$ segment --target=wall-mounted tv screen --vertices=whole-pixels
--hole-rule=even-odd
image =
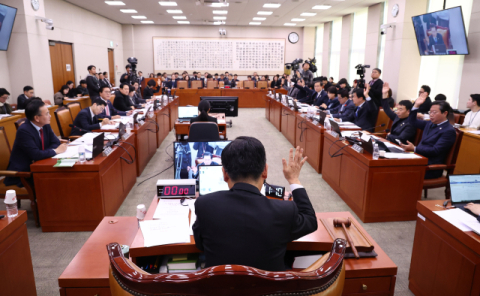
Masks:
[[[10,7],[0,3],[0,50],[5,51],[9,48],[8,47],[16,15],[17,12],[17,8]]]
[[[463,17],[461,6],[448,9],[412,17],[415,32],[420,55],[424,56],[429,55],[468,55],[469,53]]]

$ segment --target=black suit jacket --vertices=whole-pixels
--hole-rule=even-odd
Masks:
[[[214,122],[218,124],[217,118],[216,117],[208,116],[208,118],[207,122]],[[202,122],[202,120],[200,120],[198,116],[190,119],[190,123],[198,122]]]
[[[130,107],[134,106],[130,100],[129,96],[128,95],[124,95],[119,91],[117,91],[115,97],[113,105],[117,110],[122,111],[129,111],[133,109]]]
[[[430,97],[427,97],[424,103],[421,104],[418,110],[418,113],[426,114],[429,113],[430,109],[432,105],[432,101],[431,101]]]
[[[383,95],[382,92],[383,85],[383,81],[381,79],[377,79],[370,87],[370,90],[368,94],[372,100],[373,100],[377,107],[380,107]]]
[[[236,87],[236,81],[234,79],[230,80],[226,79],[228,80],[225,80],[225,82],[224,86],[230,86],[232,88]]]
[[[372,99],[371,98],[368,102],[367,99],[364,104],[360,107],[355,108],[354,114],[354,118],[353,122],[363,130],[368,129],[367,131],[373,132],[373,127],[375,126],[378,114],[378,109],[376,105]],[[358,108],[358,113],[357,111]]]
[[[295,83],[294,86],[298,91],[296,98],[299,102],[309,104],[313,104],[311,93],[312,91],[306,86],[303,87]]]
[[[324,103],[327,104],[329,100],[328,95],[328,93],[324,90],[323,89],[320,93],[320,96],[317,92],[313,91],[311,94],[312,96],[313,104],[316,106],[320,106]]]
[[[111,119],[112,116],[120,115],[121,116],[126,116],[126,113],[128,112],[117,110],[109,100],[106,101],[108,107],[110,112],[110,116],[107,116],[106,113],[106,109],[107,107],[105,107],[104,111],[98,115],[96,116],[99,118],[106,118]]]
[[[82,135],[88,132],[95,130],[101,129],[100,123],[99,122],[97,116],[94,116],[92,120],[90,111],[90,107],[87,107],[80,111],[75,119],[73,123],[74,127],[72,128],[71,135],[72,136]]]
[[[13,171],[30,172],[30,165],[35,161],[46,159],[56,155],[55,150],[61,143],[49,125],[43,126],[44,142],[44,150],[42,150],[42,142],[39,133],[28,119],[18,128],[12,150],[7,170]],[[5,186],[16,185],[23,187],[19,178],[7,177],[4,181]]]
[[[151,99],[154,94],[160,91],[160,86],[155,87],[157,88],[149,88],[148,86],[144,88],[143,96],[145,100],[150,99]]]
[[[395,140],[399,139],[402,143],[407,144],[407,140],[413,143],[415,139],[416,132],[416,128],[412,125],[410,123],[407,118],[400,119],[391,109],[389,105],[388,99],[382,99],[382,105],[383,109],[386,114],[392,121],[391,133],[387,136],[387,140],[397,144]]]
[[[356,106],[355,105],[352,100],[347,100],[345,104],[342,105],[340,104],[336,107],[330,110],[330,114],[331,113],[333,118],[339,118],[344,122],[353,122],[354,120],[354,115]],[[342,108],[343,105],[343,110]]]
[[[317,229],[317,221],[313,207],[304,188],[300,188],[293,191],[293,201],[273,200],[262,195],[258,189],[252,185],[244,183],[237,183],[228,191],[222,191],[199,197],[195,204],[195,210],[197,217],[193,229],[196,246],[206,254],[206,267],[229,264],[244,265],[270,271],[281,271],[285,270],[284,258],[287,244],[312,232]]]
[[[86,78],[88,93],[91,99],[92,98],[98,97],[100,96],[99,94],[100,84],[98,80],[95,76],[89,75]]]
[[[433,45],[445,45],[444,41],[441,34],[439,33],[437,33],[436,40],[437,38],[436,43],[432,35],[429,36],[429,42],[428,46],[429,50],[433,50]]]
[[[23,94],[22,94],[17,97],[17,110],[24,110],[26,106],[29,101],[29,99]]]
[[[5,104],[1,107],[0,108],[0,114],[11,114],[12,110],[12,107],[7,103],[3,103]]]

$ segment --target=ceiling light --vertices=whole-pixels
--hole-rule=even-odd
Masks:
[[[217,21],[212,24],[216,25],[221,25],[222,23],[222,21]]]
[[[177,23],[182,24],[190,24],[190,22],[188,21],[177,21]]]
[[[213,19],[216,20],[226,20],[226,17],[224,16],[214,16]]]
[[[261,25],[261,22],[249,22],[249,25]]]
[[[186,19],[186,16],[173,16],[173,19]]]
[[[311,8],[314,9],[321,9],[323,10],[331,8],[331,6],[329,5],[317,5]]]
[[[303,16],[314,16],[318,13],[314,13],[306,12],[299,15]]]
[[[146,19],[146,16],[131,16],[132,18],[137,19]]]
[[[137,13],[137,11],[133,9],[121,9],[120,11],[124,13]]]
[[[174,14],[182,14],[183,13],[182,10],[167,10],[167,13]]]
[[[226,10],[213,10],[213,14],[226,14],[229,12]]]
[[[281,4],[275,3],[267,3],[262,6],[265,8],[277,8],[281,6]]]
[[[155,22],[151,21],[141,21],[141,23],[148,24],[152,24]]]
[[[295,23],[284,23],[284,26],[294,26],[297,24]]]
[[[158,3],[162,6],[177,6],[177,3],[175,2],[165,1],[161,1]]]
[[[305,19],[299,18],[294,18],[290,20],[293,22],[298,22],[305,21]]]
[[[274,12],[268,11],[260,11],[256,14],[259,15],[270,15]]]
[[[121,1],[105,1],[106,4],[114,6],[121,6],[125,5],[125,3]]]
[[[253,20],[256,21],[262,21],[267,19],[264,17],[254,17]]]
[[[214,7],[228,7],[229,5],[229,3],[212,3],[209,5],[207,6]]]

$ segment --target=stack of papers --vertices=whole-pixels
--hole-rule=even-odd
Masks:
[[[19,110],[16,110],[11,112],[13,115],[13,113],[17,114],[21,114],[25,113],[25,110],[23,109]]]
[[[0,116],[0,120],[7,117],[14,116],[10,114],[1,114]]]
[[[140,222],[140,226],[144,239],[144,246],[148,247],[171,244],[182,243],[189,243],[190,241],[189,228],[188,219],[162,219],[160,220],[148,220]]]
[[[421,157],[412,153],[396,153],[386,152],[385,154],[385,158],[390,159],[414,159],[421,158]]]
[[[58,154],[52,157],[52,158],[57,159],[66,159],[70,158],[71,159],[77,159],[77,161],[79,157],[78,150],[78,145],[75,145],[71,146],[67,146],[67,150],[64,153]],[[85,145],[85,156],[88,160],[88,158],[92,158],[92,154],[93,146],[91,145]]]
[[[160,199],[152,219],[169,220],[188,220],[188,216],[190,208],[189,208],[188,204],[185,206],[181,204],[179,199]]]
[[[345,137],[352,137],[352,135],[356,136],[360,135],[358,133],[358,131],[341,131],[342,136]]]
[[[85,145],[92,146],[93,144],[93,139],[102,133],[86,133],[86,134],[70,143],[69,145]]]
[[[78,158],[71,158],[67,159],[58,159],[57,163],[53,166],[56,167],[73,167],[78,160]]]
[[[463,231],[473,231],[480,235],[480,224],[477,219],[473,216],[460,209],[449,209],[451,210],[437,211],[433,212],[459,229]]]

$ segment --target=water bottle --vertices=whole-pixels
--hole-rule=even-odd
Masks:
[[[378,160],[379,158],[379,148],[377,143],[375,143],[373,151],[373,158],[374,160]]]
[[[4,201],[6,205],[7,217],[10,218],[16,217],[18,215],[18,211],[17,204],[16,194],[15,190],[7,190],[5,197],[5,201]]]
[[[86,160],[85,152],[85,148],[84,145],[79,145],[78,147],[79,161],[80,163],[84,163]]]

